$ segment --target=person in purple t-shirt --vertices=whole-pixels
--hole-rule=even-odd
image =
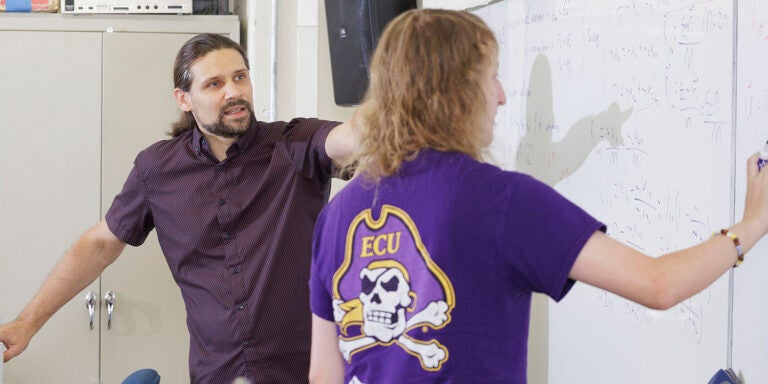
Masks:
[[[497,44],[491,31],[477,16],[464,12],[422,9],[404,13],[389,23],[372,58],[370,88],[358,112],[362,145],[354,157],[357,175],[322,211],[315,228],[309,302],[313,313],[310,381],[314,383],[526,383],[526,344],[532,291],[544,293],[559,301],[578,280],[654,308],[666,309],[705,288],[731,267],[768,231],[768,174],[758,173],[755,156],[749,160],[747,201],[743,220],[702,244],[653,259],[606,236],[604,225],[542,183],[520,173],[505,171],[480,161],[482,149],[491,143],[495,110],[507,100],[497,77]]]
[[[256,122],[252,108],[252,88],[247,57],[238,43],[214,33],[194,36],[179,50],[174,67],[174,97],[184,116],[171,129],[172,138],[154,144],[140,152],[120,194],[116,196],[104,220],[82,235],[57,265],[35,297],[13,322],[0,326],[0,339],[8,348],[3,357],[7,361],[21,353],[47,320],[62,306],[90,283],[121,254],[126,244],[139,246],[154,228],[174,278],[180,287],[187,311],[187,323],[190,334],[190,376],[192,383],[230,383],[238,377],[261,383],[306,383],[309,365],[311,318],[308,303],[308,286],[312,233],[317,215],[327,199],[335,162],[343,161],[357,145],[349,125],[307,118],[271,123]]]

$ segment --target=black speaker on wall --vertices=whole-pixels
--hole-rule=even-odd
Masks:
[[[335,103],[341,106],[355,105],[360,103],[369,83],[369,65],[372,54],[382,32],[388,22],[403,12],[417,7],[416,0],[325,0],[326,13]]]
[[[193,14],[204,15],[223,15],[230,14],[230,5],[229,7],[230,0],[193,0]]]

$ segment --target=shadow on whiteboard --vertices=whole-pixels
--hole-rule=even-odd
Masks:
[[[518,171],[531,175],[548,185],[553,186],[579,169],[596,146],[606,140],[611,147],[623,146],[623,140],[621,132],[622,126],[632,113],[632,108],[621,110],[618,104],[614,102],[607,106],[605,110],[579,120],[571,127],[563,139],[555,142],[553,132],[560,127],[554,115],[552,78],[549,61],[545,55],[538,55],[533,63],[530,77],[525,120],[525,133],[518,144],[516,164]]]

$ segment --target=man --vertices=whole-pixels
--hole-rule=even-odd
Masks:
[[[247,57],[241,46],[221,35],[203,34],[190,39],[178,52],[174,70],[174,97],[184,114],[171,130],[172,139],[158,142],[139,153],[121,193],[116,197],[104,220],[83,234],[57,265],[34,298],[13,322],[0,326],[0,340],[7,345],[6,361],[23,352],[32,337],[59,308],[97,278],[121,253],[127,243],[137,247],[156,228],[159,241],[185,302],[190,336],[190,374],[192,383],[228,383],[241,376],[256,382],[306,382],[309,362],[310,321],[307,286],[314,221],[327,198],[334,162],[339,163],[351,153],[355,144],[348,125],[311,119],[295,119],[290,122],[265,123],[256,121],[252,110],[252,88]]]

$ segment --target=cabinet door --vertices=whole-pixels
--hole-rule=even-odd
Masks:
[[[37,291],[51,269],[78,236],[99,221],[100,183],[101,67],[101,33],[62,33],[35,31],[0,31],[0,129],[2,140],[0,156],[0,316],[4,322],[12,320]],[[4,367],[4,384],[49,383],[97,383],[99,366],[99,334],[97,317],[92,331],[89,327],[88,313],[81,293],[56,313],[34,338],[25,352]],[[88,290],[97,290],[98,284],[94,283]]]
[[[102,320],[102,379],[104,383],[119,383],[129,372],[142,368],[154,368],[160,373],[163,382],[174,383],[189,382],[188,365],[189,337],[186,325],[186,314],[179,288],[174,281],[153,233],[141,247],[128,247],[120,258],[102,274],[102,299],[108,290],[115,291],[116,299],[111,328]],[[188,34],[158,33],[104,33],[103,55],[103,214],[107,210],[116,194],[120,191],[137,153],[152,143],[166,138],[172,123],[181,113],[172,96],[173,86],[172,74],[175,55],[182,44],[194,35]]]

